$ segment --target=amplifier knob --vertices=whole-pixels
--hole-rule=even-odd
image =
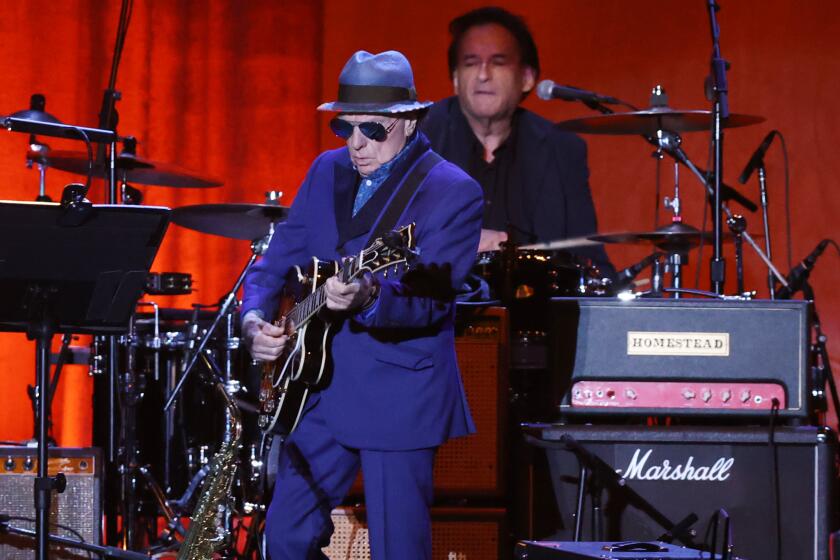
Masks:
[[[712,396],[712,391],[708,389],[704,389],[702,392],[702,396],[701,397],[703,401],[707,403],[711,400]]]
[[[731,391],[729,389],[725,389],[721,394],[721,400],[725,403],[729,401],[731,399],[732,395]]]
[[[741,392],[740,396],[740,400],[744,403],[745,403],[750,400],[751,394],[749,389],[745,389]]]
[[[4,463],[4,467],[6,471],[10,471],[14,470],[15,466],[15,461],[12,457],[8,457]]]
[[[696,397],[696,394],[693,390],[687,389],[683,391],[683,395],[686,400],[690,400]]]
[[[635,390],[631,388],[627,388],[626,390],[625,388],[625,396],[630,399],[632,400],[636,400],[638,396]]]
[[[31,456],[27,456],[24,462],[23,466],[24,470],[29,471],[33,470],[35,464],[33,459]]]

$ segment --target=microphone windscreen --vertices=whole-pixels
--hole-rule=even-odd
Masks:
[[[552,100],[552,91],[556,83],[551,80],[547,79],[540,82],[537,87],[537,95],[540,99],[547,100]]]

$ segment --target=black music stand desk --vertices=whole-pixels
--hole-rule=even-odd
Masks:
[[[47,558],[49,506],[52,489],[61,485],[61,481],[47,476],[47,399],[41,397],[49,386],[49,354],[52,337],[56,333],[113,334],[127,331],[136,302],[142,294],[145,280],[167,228],[170,210],[162,207],[91,205],[82,209],[66,207],[56,203],[0,201],[0,331],[26,332],[29,339],[36,340],[38,440],[38,475],[35,481],[37,559]]]

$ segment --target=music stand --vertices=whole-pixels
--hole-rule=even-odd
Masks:
[[[49,509],[52,489],[63,490],[63,476],[48,477],[47,424],[50,343],[55,333],[113,334],[127,331],[134,308],[143,291],[145,280],[167,228],[170,209],[159,207],[92,205],[83,210],[54,203],[0,201],[0,268],[0,331],[26,332],[29,339],[36,341],[38,471],[34,483],[36,518],[36,559],[41,560],[48,558]]]

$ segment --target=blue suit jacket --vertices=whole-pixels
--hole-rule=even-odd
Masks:
[[[451,296],[430,295],[403,278],[380,277],[381,291],[375,307],[346,318],[333,326],[336,333],[331,346],[334,371],[330,384],[315,397],[331,430],[342,444],[356,448],[390,450],[416,449],[437,446],[449,438],[475,431],[459,375],[454,348],[454,304]],[[291,207],[287,221],[278,227],[267,251],[246,278],[242,314],[257,308],[269,318],[275,317],[278,298],[287,271],[295,265],[306,265],[314,255],[323,260],[332,260],[364,250],[371,227],[381,215],[381,211],[411,168],[431,151],[427,139],[421,133],[406,157],[355,218],[350,219],[357,179],[346,148],[325,152],[314,161]],[[476,182],[454,165],[443,160],[431,169],[397,222],[398,227],[415,221],[419,269],[430,265],[451,266],[448,288],[460,286],[474,262],[481,227],[482,193]]]

